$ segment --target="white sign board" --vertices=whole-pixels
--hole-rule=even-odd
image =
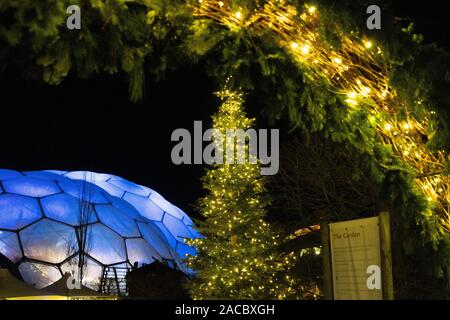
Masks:
[[[381,285],[381,263],[380,244],[379,217],[367,218],[329,224],[332,268],[333,284],[333,298],[337,300],[379,300],[383,299]]]

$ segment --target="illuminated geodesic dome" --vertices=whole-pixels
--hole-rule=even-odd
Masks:
[[[109,266],[123,267],[152,262],[156,259],[167,262],[171,266],[189,272],[182,260],[189,254],[195,255],[195,249],[185,244],[183,239],[199,237],[192,221],[183,211],[167,201],[159,194],[150,188],[138,185],[114,175],[85,172],[44,171],[22,172],[0,169],[0,254],[16,265],[24,280],[38,288],[42,288],[60,279],[65,272],[71,272],[77,264],[79,254],[84,251],[86,259],[83,281],[86,286],[97,289],[105,268]],[[87,245],[80,249],[79,238],[76,231],[82,221],[89,224],[86,233]]]

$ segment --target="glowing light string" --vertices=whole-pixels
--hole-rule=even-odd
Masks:
[[[377,134],[383,143],[391,145],[396,156],[400,158],[415,172],[417,185],[434,207],[434,211],[440,219],[441,225],[450,232],[450,218],[449,209],[450,199],[449,178],[443,175],[445,156],[444,152],[431,153],[422,138],[429,135],[428,125],[431,113],[427,111],[421,121],[414,118],[397,96],[395,91],[389,87],[389,65],[379,63],[376,57],[383,54],[383,49],[366,39],[362,40],[349,36],[343,36],[339,49],[335,49],[321,39],[317,30],[320,17],[318,8],[306,5],[301,13],[294,7],[281,0],[270,0],[260,8],[251,12],[243,8],[234,8],[230,0],[215,1],[211,0],[200,0],[193,8],[193,16],[208,19],[225,26],[231,30],[245,28],[249,31],[268,33],[292,56],[293,60],[308,71],[308,75],[327,80],[331,89],[341,95],[349,108],[356,108],[363,103],[373,115],[383,114],[385,119],[376,123]]]

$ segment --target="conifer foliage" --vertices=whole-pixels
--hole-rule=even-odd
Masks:
[[[221,133],[214,138],[216,152],[224,152],[223,164],[214,164],[206,173],[203,179],[203,185],[207,192],[206,196],[199,201],[200,210],[205,219],[199,228],[204,237],[193,241],[198,251],[198,256],[190,258],[189,264],[198,274],[190,284],[190,294],[195,299],[267,299],[286,298],[292,290],[289,276],[279,277],[281,272],[289,268],[291,261],[289,256],[282,257],[276,250],[281,238],[264,219],[268,202],[265,198],[264,181],[260,173],[260,164],[249,161],[242,163],[232,162],[227,156],[237,151],[237,143],[234,137],[225,136],[227,130],[241,129],[246,130],[252,125],[253,119],[247,118],[244,110],[242,94],[225,89],[217,94],[222,100],[222,104],[217,114],[213,116],[213,127]],[[248,155],[248,144],[239,146],[245,148]],[[227,153],[227,148],[233,148],[233,152]]]

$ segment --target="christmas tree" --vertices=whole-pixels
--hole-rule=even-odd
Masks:
[[[216,153],[223,153],[223,164],[215,164],[207,172],[203,179],[203,184],[208,194],[199,201],[200,212],[206,219],[200,223],[199,229],[204,238],[192,241],[198,252],[198,257],[190,257],[189,264],[196,272],[196,276],[189,285],[191,296],[195,299],[273,299],[287,298],[292,282],[285,272],[281,278],[280,271],[285,271],[290,263],[290,256],[283,257],[275,251],[281,237],[272,231],[271,227],[264,219],[268,202],[265,198],[264,182],[260,172],[260,165],[255,161],[251,161],[248,143],[240,144],[231,135],[226,135],[227,131],[239,129],[247,130],[253,123],[253,119],[247,118],[243,108],[243,99],[242,94],[225,89],[217,94],[223,101],[218,113],[213,117],[213,128],[221,133],[214,136]],[[238,147],[246,148],[246,163],[234,162]],[[227,148],[233,148],[231,153]],[[230,156],[234,155],[231,162]]]

